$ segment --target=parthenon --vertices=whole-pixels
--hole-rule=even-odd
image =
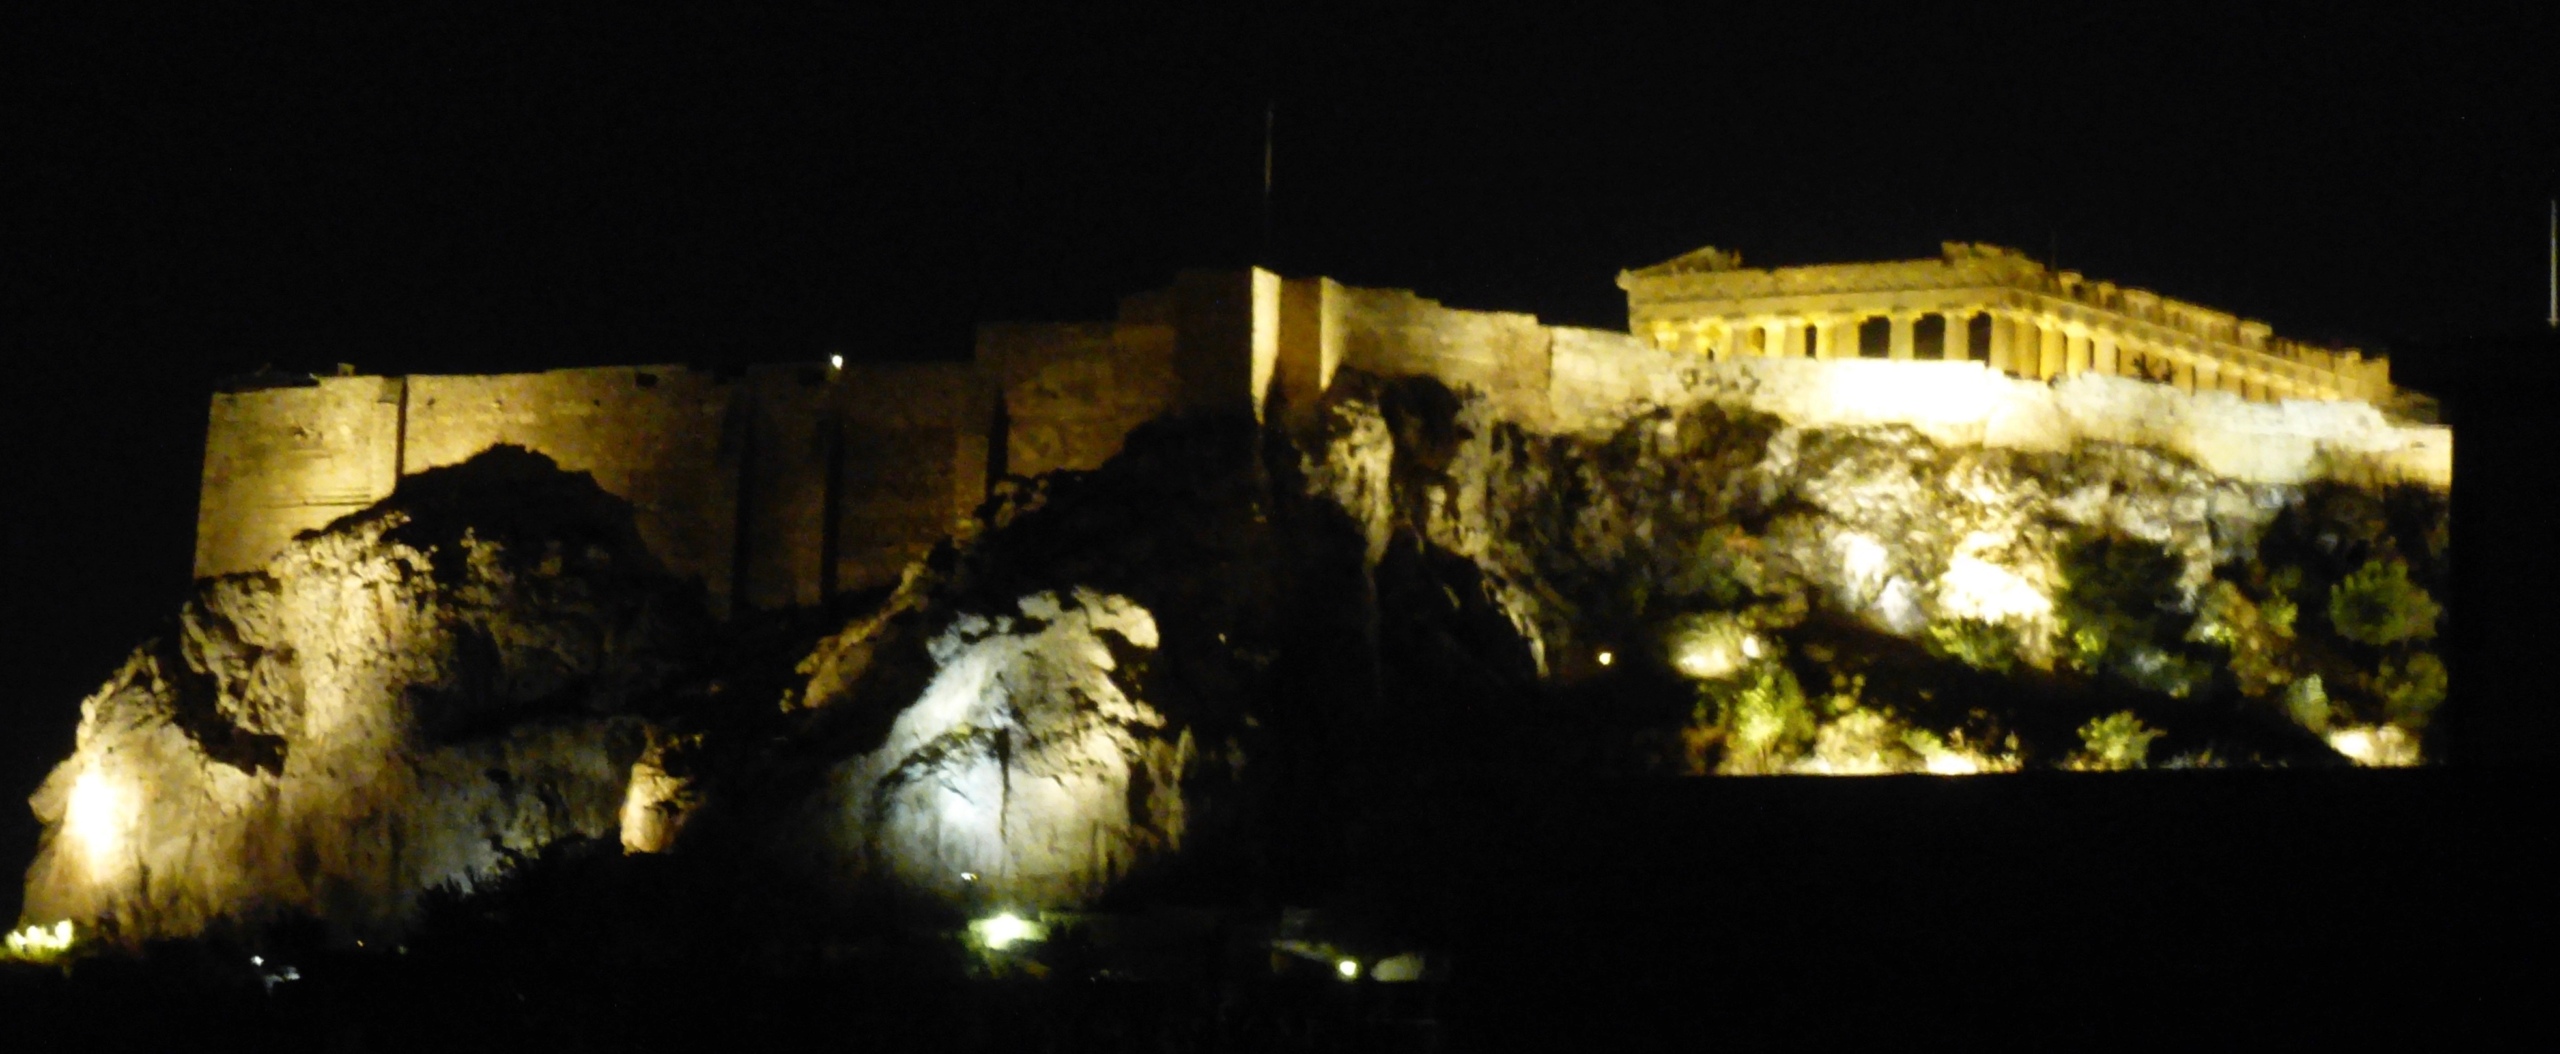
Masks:
[[[2276,338],[2267,324],[2064,270],[2054,271],[2014,250],[1991,245],[1949,242],[1940,258],[1746,270],[1738,253],[1708,247],[1617,277],[1629,297],[1629,332],[1661,349],[1696,353],[1717,361],[1746,357],[1979,361],[2011,375],[2040,380],[2091,372],[2149,379],[2190,391],[2227,391],[2255,401],[2355,399],[2382,404],[2394,394],[2386,358]]]

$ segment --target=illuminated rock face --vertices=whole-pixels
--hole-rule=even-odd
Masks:
[[[1675,410],[1629,400],[1572,434],[1544,433],[1505,416],[1489,401],[1424,378],[1345,377],[1304,447],[1311,487],[1354,515],[1378,556],[1400,535],[1466,561],[1551,683],[1631,676],[1629,661],[1695,683],[1699,765],[1722,771],[1966,771],[2077,763],[2079,708],[2128,707],[2150,726],[2173,729],[2153,761],[2410,763],[2416,748],[2331,752],[2319,743],[2380,741],[2332,731],[2398,720],[2398,743],[2413,744],[2444,684],[2428,648],[2435,614],[2422,593],[2411,594],[2425,631],[2380,647],[2329,624],[2326,610],[2358,568],[2408,566],[2441,589],[2446,504],[2438,489],[2236,480],[2155,448],[2084,440],[2048,452],[1936,441],[1907,426],[1807,426],[1751,410],[1747,401],[1701,401]],[[2288,713],[2284,694],[2306,678],[2318,703]],[[1740,762],[1739,740],[1761,744]]]
[[[26,918],[74,919],[82,930],[128,940],[193,934],[218,919],[307,912],[358,934],[399,926],[421,893],[440,884],[470,885],[508,860],[567,837],[613,837],[646,729],[626,708],[660,688],[696,601],[676,589],[635,540],[627,506],[530,455],[500,451],[464,467],[418,478],[388,503],[291,543],[261,570],[204,581],[168,636],[143,646],[83,707],[76,749],[32,799],[46,832],[26,886]]]
[[[851,851],[858,869],[955,902],[1051,907],[1089,902],[1136,863],[1182,847],[1187,814],[1179,786],[1195,751],[1190,733],[1138,697],[1136,670],[1161,644],[1155,618],[1127,598],[1080,591],[1023,596],[1015,614],[962,617],[929,644],[935,671],[919,698],[897,715],[883,745],[841,764],[830,781],[822,812],[841,826],[823,837]]]

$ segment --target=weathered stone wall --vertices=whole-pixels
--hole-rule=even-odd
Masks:
[[[838,387],[841,453],[833,589],[861,589],[895,584],[906,567],[951,534],[955,521],[970,514],[982,499],[988,481],[989,439],[997,416],[993,388],[973,367],[955,363],[863,367],[846,371]]]
[[[745,450],[739,484],[739,580],[737,601],[742,607],[767,610],[821,603],[822,568],[826,560],[828,474],[837,456],[830,433],[837,421],[831,409],[835,396],[834,373],[818,363],[761,367],[749,371],[740,394]]]
[[[1175,371],[1180,383],[1180,408],[1187,412],[1251,412],[1259,417],[1277,365],[1281,282],[1275,274],[1256,268],[1240,272],[1183,272],[1174,285]]]
[[[1329,389],[1343,358],[1348,300],[1343,285],[1327,277],[1285,280],[1281,295],[1277,348],[1278,358],[1274,380],[1279,400],[1294,412],[1311,411],[1324,392]]]
[[[1381,376],[1428,375],[1453,385],[1472,387],[1488,395],[1498,410],[1515,421],[1540,422],[1546,419],[1550,378],[1550,331],[1529,314],[1451,309],[1407,291],[1342,288],[1341,364]]]
[[[196,536],[195,566],[198,576],[222,575],[252,568],[300,532],[315,529],[388,495],[398,474],[397,450],[402,379],[377,377],[329,377],[310,385],[217,393],[211,403]]]
[[[830,591],[893,584],[908,562],[922,555],[984,496],[996,410],[992,386],[966,365],[863,366],[841,371],[813,365],[758,368],[740,379],[678,366],[617,367],[509,375],[329,378],[316,385],[221,394],[213,407],[196,561],[199,577],[256,567],[293,537],[381,499],[399,476],[459,463],[495,445],[514,444],[543,454],[632,503],[643,538],[673,574],[702,584],[715,611],[816,604]]]
[[[1126,322],[1079,324],[993,324],[979,328],[976,359],[999,388],[1008,425],[1005,438],[1006,473],[1029,477],[1060,469],[1092,470],[1117,453],[1126,434],[1140,423],[1172,410],[1179,400],[1179,380],[1174,370],[1175,330],[1170,324]]]
[[[1101,466],[1136,425],[1170,412],[1263,412],[1271,405],[1312,409],[1344,366],[1375,376],[1428,376],[1482,393],[1500,418],[1544,430],[1577,431],[1622,418],[1629,407],[1731,402],[1816,427],[1909,426],[1943,443],[2058,450],[2083,439],[2149,445],[2181,454],[2230,479],[2286,483],[2321,477],[2450,485],[2450,431],[2392,424],[2366,402],[2248,401],[2225,391],[2184,391],[2093,371],[2047,384],[1966,360],[1704,357],[1620,333],[1543,326],[1530,314],[1457,310],[1405,291],[1351,288],[1323,278],[1288,280],[1256,270],[1184,273],[1168,288],[1125,298],[1116,323],[987,325],[980,331],[975,365],[757,368],[739,379],[678,367],[622,367],[480,377],[328,378],[309,385],[220,394],[213,405],[197,549],[199,575],[252,568],[293,536],[380,499],[400,475],[459,462],[499,442],[540,451],[633,503],[645,539],[677,575],[702,582],[717,610],[815,604],[835,591],[891,584],[981,500],[992,468],[1017,476]]]
[[[736,519],[734,454],[723,442],[734,392],[729,381],[677,365],[564,370],[489,376],[422,376],[411,378],[402,468],[404,474],[460,463],[497,444],[516,444],[550,457],[567,471],[590,473],[605,490],[631,502],[644,542],[679,577],[702,581],[721,610],[731,587]]]

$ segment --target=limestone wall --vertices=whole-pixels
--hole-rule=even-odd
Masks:
[[[1550,374],[1550,331],[1529,314],[1451,309],[1407,291],[1341,288],[1340,364],[1383,376],[1428,375],[1454,385],[1472,386],[1486,393],[1508,417],[1532,423],[1546,420]]]
[[[722,609],[732,587],[737,503],[734,452],[726,442],[733,391],[729,381],[680,366],[641,366],[482,376],[421,376],[411,378],[403,466],[405,473],[459,463],[497,443],[517,444],[549,456],[567,471],[591,473],[602,488],[631,502],[644,541],[678,576],[700,579]]]
[[[1186,412],[1224,413],[1247,410],[1259,417],[1277,367],[1281,283],[1277,275],[1256,268],[1238,272],[1185,272],[1176,278],[1172,308],[1175,337],[1174,371],[1180,383],[1179,407]]]
[[[846,371],[839,384],[841,472],[838,482],[833,589],[863,589],[895,584],[908,565],[950,534],[957,520],[970,514],[984,497],[989,463],[989,437],[997,416],[993,387],[973,367],[959,363],[860,367]]]
[[[1060,469],[1092,470],[1118,452],[1126,434],[1138,424],[1172,410],[1179,399],[1179,380],[1174,369],[1175,329],[1169,324],[1127,322],[1076,324],[995,324],[979,327],[976,359],[999,389],[1008,423],[1005,451],[1007,473],[1027,477]]]
[[[195,569],[199,577],[252,568],[299,532],[315,529],[388,495],[398,474],[397,455],[402,380],[382,377],[329,377],[310,385],[217,393],[211,403],[196,536]]]
[[[1281,292],[1276,372],[1273,381],[1280,403],[1296,412],[1310,411],[1330,385],[1343,359],[1348,301],[1343,285],[1329,278],[1286,279]]]
[[[818,364],[794,364],[750,369],[740,391],[744,449],[739,480],[738,604],[745,608],[766,609],[813,605],[823,600],[821,585],[826,560],[828,477],[837,457],[830,434],[836,422],[832,407],[836,394],[834,372]]]
[[[1137,425],[1167,413],[1312,408],[1342,367],[1382,376],[1422,375],[1483,392],[1504,417],[1540,431],[1610,428],[1635,409],[1722,400],[1816,427],[1909,426],[1943,443],[2054,450],[2082,440],[2136,443],[2177,451],[2232,479],[2287,483],[2322,477],[2450,485],[2450,431],[2392,424],[2366,402],[2247,401],[2229,391],[2189,391],[2091,371],[2048,382],[2012,377],[1981,362],[1919,359],[1704,357],[1620,333],[1542,326],[1530,314],[1456,310],[1406,291],[1365,289],[1251,271],[1186,273],[1168,288],[1124,299],[1118,322],[982,326],[975,364],[755,368],[740,378],[674,366],[619,367],[491,376],[345,377],[217,395],[212,410],[196,555],[200,576],[253,568],[294,535],[383,498],[400,475],[461,462],[500,442],[530,447],[633,503],[644,541],[676,574],[701,581],[716,610],[812,605],[837,592],[891,584],[981,501],[993,468],[1021,476],[1102,465]]]

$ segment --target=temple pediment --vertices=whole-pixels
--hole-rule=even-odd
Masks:
[[[1742,267],[1742,258],[1738,251],[1726,250],[1710,245],[1692,251],[1654,265],[1621,272],[1618,284],[1624,289],[1631,278],[1650,278],[1680,275],[1712,273],[1735,270]]]

